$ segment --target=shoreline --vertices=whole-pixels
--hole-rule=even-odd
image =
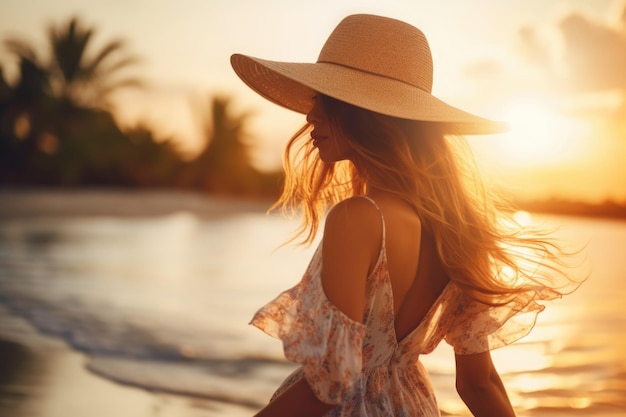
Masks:
[[[35,187],[17,188],[0,186],[0,220],[4,219],[42,217],[82,217],[94,216],[103,217],[152,217],[169,215],[182,212],[188,212],[203,218],[211,218],[249,212],[266,213],[275,200],[243,196],[209,194],[191,190],[160,188],[128,188],[116,187],[72,188],[57,188]],[[521,200],[514,203],[521,210],[538,214],[626,221],[626,203],[607,201],[600,203],[552,199],[529,201]]]
[[[79,217],[84,216],[113,217],[153,217],[164,216],[182,212],[188,212],[203,218],[212,218],[252,212],[265,213],[273,203],[269,200],[251,199],[241,197],[209,195],[191,191],[160,189],[87,188],[83,189],[50,189],[42,188],[12,189],[0,188],[0,220],[39,217]]]
[[[114,416],[155,417],[188,417],[206,415],[250,416],[254,411],[248,407],[205,399],[150,391],[118,383],[90,371],[87,366],[87,359],[85,355],[68,347],[63,341],[39,333],[25,320],[11,313],[5,305],[0,304],[0,378],[0,414],[15,417],[40,417],[75,416],[106,417]]]

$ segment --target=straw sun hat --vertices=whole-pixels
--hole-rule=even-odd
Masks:
[[[252,89],[270,101],[305,115],[313,105],[312,98],[317,92],[368,110],[400,118],[441,123],[446,133],[465,134],[485,134],[501,132],[508,129],[506,124],[489,120],[466,112],[443,102],[432,95],[433,64],[430,49],[424,34],[418,29],[406,23],[393,19],[379,16],[359,14],[349,16],[342,20],[327,40],[316,63],[296,63],[272,61],[239,54],[232,55],[231,64],[238,76]]]

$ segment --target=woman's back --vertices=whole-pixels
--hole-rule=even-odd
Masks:
[[[440,306],[455,305],[458,293],[451,291],[444,297],[436,284],[446,285],[441,275],[431,280],[422,265],[436,265],[435,251],[423,250],[431,244],[421,245],[420,220],[414,210],[396,197],[374,193],[381,203],[368,196],[350,198],[337,205],[329,215],[324,237],[300,283],[258,311],[251,323],[285,342],[285,353],[288,358],[304,365],[283,382],[276,393],[276,398],[306,377],[317,397],[329,403],[344,400],[327,416],[340,416],[439,415],[434,395],[425,370],[418,361],[419,354],[431,352],[442,338],[451,320],[445,320],[447,325],[433,332],[446,308],[431,308],[437,299]],[[351,265],[355,263],[366,266],[359,282],[346,283],[346,275],[324,276],[324,269],[329,267],[328,261]],[[360,314],[354,314],[354,304],[345,302],[360,298],[361,288]],[[353,240],[345,231],[360,229],[359,238]],[[428,253],[427,260],[421,263],[420,253]],[[399,326],[408,325],[406,331],[398,333]],[[392,261],[395,277],[391,276]],[[396,322],[396,313],[402,314]]]
[[[412,205],[398,197],[385,192],[371,192],[370,194],[384,218],[386,252],[393,297],[396,335],[401,340],[418,326],[430,308],[442,292],[449,280],[437,253],[435,243],[431,235],[423,228],[418,214]],[[364,225],[364,227],[375,227],[372,225]]]

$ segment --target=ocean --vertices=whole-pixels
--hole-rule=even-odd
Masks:
[[[284,360],[280,343],[247,324],[256,309],[299,280],[315,247],[282,246],[297,226],[297,221],[264,212],[263,205],[195,196],[192,204],[175,204],[185,200],[176,194],[161,193],[157,199],[143,194],[108,194],[104,197],[96,192],[86,198],[73,194],[26,210],[15,210],[0,217],[0,318],[21,317],[43,334],[59,339],[88,358],[86,367],[100,377],[147,390],[201,398],[241,406],[242,415],[251,415],[266,402],[276,387],[296,366]],[[558,226],[557,236],[575,246],[586,245],[585,252],[592,269],[589,279],[574,293],[547,305],[532,333],[513,345],[493,352],[494,360],[519,416],[565,416],[588,415],[605,417],[626,416],[626,221],[538,215],[532,215],[533,221]],[[436,351],[423,358],[436,391],[443,416],[469,416],[454,389],[454,355],[444,341]],[[106,208],[93,203],[94,196],[105,199]],[[0,332],[9,332],[4,322],[0,321]]]

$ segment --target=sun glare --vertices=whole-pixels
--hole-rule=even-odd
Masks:
[[[582,143],[590,128],[583,121],[567,116],[558,111],[558,107],[547,98],[536,97],[520,99],[514,101],[504,109],[502,119],[510,123],[511,131],[503,136],[502,140],[498,141],[499,154],[509,162],[524,165],[536,165],[567,161],[582,155]]]
[[[513,220],[518,224],[523,227],[527,227],[531,225],[533,223],[533,219],[531,214],[529,212],[520,210],[521,211],[516,211],[513,215]]]

